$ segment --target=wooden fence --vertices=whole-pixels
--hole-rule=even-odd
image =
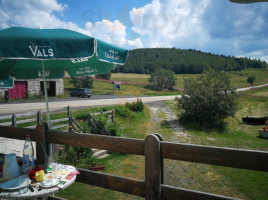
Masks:
[[[36,125],[26,127],[29,128],[35,128],[36,126],[41,124],[42,116],[42,112],[40,111],[36,112],[20,113],[18,114],[14,113],[12,114],[0,116],[0,120],[10,120],[12,121],[4,122],[0,123],[0,126],[10,126],[17,127],[18,124],[22,124],[32,122],[36,122]],[[24,117],[33,117],[29,119],[18,120],[17,118],[21,118]]]
[[[102,125],[102,123],[97,120],[96,120],[94,116],[96,116],[108,114],[108,118],[107,122],[114,122],[114,110],[112,109],[113,110],[102,112],[104,111],[97,113],[88,113],[88,127],[92,128],[91,129],[91,132],[95,134],[106,135],[111,135],[107,129]]]
[[[24,128],[34,128],[38,125],[42,125],[42,112],[40,111],[36,111],[38,112],[34,112],[20,113],[16,114],[16,113],[0,116],[0,120],[10,120],[7,122],[2,122],[1,121],[0,126],[8,126],[17,127],[17,125],[22,124],[33,122],[37,122],[36,123],[35,125],[28,126]],[[86,131],[70,114],[71,107],[67,105],[67,107],[57,110],[58,111],[67,111],[67,117],[53,120],[50,120],[52,127],[53,130],[61,128],[69,127],[68,130],[70,132],[74,130],[77,132],[86,132]],[[96,130],[99,129],[103,132],[104,136],[109,134],[107,130],[99,124],[97,120],[95,120],[94,116],[108,114],[108,121],[110,121],[114,122],[114,110],[109,110],[109,111],[94,113],[88,113],[88,123],[89,127],[92,127],[95,131],[96,132],[100,132]],[[28,119],[17,119],[20,118],[26,118],[28,117],[32,117]]]
[[[7,127],[0,126],[0,137],[4,137],[25,140],[26,135],[30,134],[32,140],[36,142],[37,163],[44,163],[45,155],[49,154],[48,147],[49,143],[76,146],[90,148],[104,149],[125,154],[145,155],[145,180],[139,180],[91,171],[84,169],[79,169],[81,174],[77,176],[77,181],[83,183],[101,187],[113,190],[146,198],[148,200],[173,200],[177,199],[184,200],[188,199],[199,200],[229,200],[234,198],[208,193],[170,186],[164,184],[163,175],[163,159],[169,159],[208,164],[222,166],[268,172],[268,152],[229,148],[214,147],[208,146],[166,142],[162,141],[161,135],[157,134],[148,135],[144,140],[114,137],[101,135],[66,133],[58,131],[48,130],[43,126],[39,125],[34,129]],[[46,153],[42,152],[44,148]]]

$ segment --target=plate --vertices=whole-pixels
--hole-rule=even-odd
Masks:
[[[63,169],[64,170],[71,172],[75,171],[76,169],[76,168],[70,165],[65,165]]]
[[[1,184],[0,183],[0,188],[4,190],[18,190],[20,188],[19,181],[19,177],[18,177],[14,179],[12,179]],[[28,179],[30,185],[31,182],[30,179]]]
[[[57,179],[53,179],[51,184],[49,185],[45,185],[45,181],[41,182],[40,185],[45,188],[48,188],[56,186],[59,182],[59,180]]]

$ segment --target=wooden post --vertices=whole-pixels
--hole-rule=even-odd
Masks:
[[[47,158],[46,142],[45,137],[45,127],[41,125],[38,125],[35,130],[36,132],[36,163],[40,165],[41,164],[46,164]]]
[[[70,106],[67,106],[67,116],[69,119],[70,115]]]
[[[37,114],[37,125],[41,125],[42,116],[42,112],[40,111],[38,111]]]
[[[91,115],[92,114],[88,113],[88,127],[92,126],[90,125]]]
[[[15,112],[12,116],[12,125],[13,127],[17,127],[16,113]]]
[[[161,165],[160,146],[160,142],[157,136],[155,135],[148,135],[145,139],[145,192],[146,200],[160,200],[161,198]]]
[[[115,112],[113,108],[111,112],[112,116],[112,124],[114,121],[114,112]]]
[[[73,120],[72,116],[69,116],[69,132],[72,132],[73,128],[72,129],[73,125]]]
[[[46,143],[46,148],[47,156],[52,156],[53,152],[52,148],[52,144],[47,142]],[[48,123],[45,121],[43,122],[44,132],[48,130],[50,130],[49,127]],[[46,135],[46,137],[49,137],[49,135]]]
[[[162,156],[161,159],[161,184],[164,184],[164,160]],[[158,141],[163,141],[163,139],[162,135],[158,133],[154,133],[153,135],[158,136],[156,137],[160,140]]]

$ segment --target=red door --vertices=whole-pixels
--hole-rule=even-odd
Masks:
[[[9,98],[11,99],[26,98],[27,84],[27,82],[25,81],[16,81],[14,82],[14,86],[13,88],[8,90],[9,92]]]

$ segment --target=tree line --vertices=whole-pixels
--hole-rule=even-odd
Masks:
[[[150,74],[156,70],[161,68],[173,71],[176,74],[199,74],[210,69],[213,69],[217,71],[238,71],[247,68],[266,68],[268,64],[264,61],[257,60],[244,57],[239,58],[232,56],[218,55],[204,52],[197,50],[190,49],[186,50],[173,48],[146,48],[144,49],[135,49],[130,51],[126,64],[117,68],[112,72],[116,73],[118,72],[127,73]]]

